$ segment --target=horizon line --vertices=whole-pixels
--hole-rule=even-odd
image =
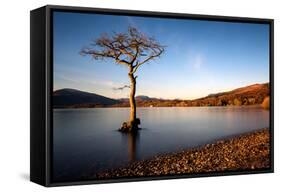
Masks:
[[[196,98],[190,99],[183,99],[179,98],[167,99],[159,97],[151,97],[147,95],[139,94],[141,95],[137,95],[134,97],[142,96],[146,96],[150,98],[153,98],[165,100],[194,100],[203,98],[207,97],[212,94],[217,94],[221,93],[228,92],[241,88],[247,87],[255,85],[260,85],[270,83],[270,81],[262,83],[258,83],[250,84],[243,86],[237,87],[230,90],[229,89],[224,91],[220,91],[215,93],[210,93],[204,96]],[[96,93],[83,90],[76,88],[68,88],[64,87],[66,88],[62,88],[54,90],[53,89],[53,93],[60,90],[67,89],[77,90],[83,92],[90,93],[105,97],[112,99],[118,100],[121,99],[128,99],[129,97],[114,98],[103,95]]]

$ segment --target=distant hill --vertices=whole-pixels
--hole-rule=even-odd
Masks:
[[[210,106],[245,105],[252,105],[261,104],[265,97],[269,96],[269,83],[265,83],[263,84],[255,84],[235,89],[230,91],[218,93],[210,94],[207,96],[202,98],[191,100],[174,99],[172,100],[152,98],[146,96],[136,97],[137,106],[142,107],[171,107],[176,106],[180,107],[197,106]],[[121,102],[112,107],[129,107],[128,99],[120,100]]]
[[[235,89],[231,91],[218,93],[210,94],[206,97],[204,98],[211,97],[216,97],[225,95],[229,95],[233,94],[238,95],[244,94],[251,95],[257,93],[264,93],[269,91],[269,83],[265,83],[263,84],[255,84],[239,88]]]
[[[138,101],[146,101],[157,100],[161,100],[163,99],[148,97],[150,96],[141,95],[139,95],[135,97],[135,100]],[[117,100],[120,100],[118,101],[125,102],[129,102],[129,98],[122,98]]]
[[[61,89],[53,92],[53,106],[56,107],[100,107],[112,105],[116,104],[120,101],[113,99],[109,98],[96,94],[77,90],[73,89],[69,89],[65,88],[67,89]]]
[[[266,83],[262,84],[255,84],[239,88],[226,92],[217,93],[213,94],[209,94],[207,97],[200,98],[193,101],[205,105],[211,105],[215,106],[228,105],[244,105],[261,104],[263,101],[265,97],[269,95],[269,83]]]
[[[175,99],[171,100],[165,99],[151,98],[151,97],[142,95],[136,96],[137,107],[172,107],[177,106],[177,107],[200,106],[216,106],[239,105],[252,105],[261,104],[266,97],[269,96],[270,91],[269,88],[269,83],[262,84],[255,84],[235,89],[230,91],[218,93],[214,93],[202,98],[191,100],[187,100]],[[53,101],[54,107],[69,108],[80,108],[103,107],[129,107],[129,98],[112,99],[99,95],[92,93],[85,92],[73,89],[62,89],[54,92],[53,95]]]

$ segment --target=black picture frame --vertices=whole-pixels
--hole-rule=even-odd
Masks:
[[[274,82],[274,19],[269,19],[222,16],[186,14],[180,13],[156,12],[130,10],[108,9],[81,7],[60,6],[52,5],[48,5],[34,10],[30,11],[30,73],[30,133],[30,180],[38,184],[49,187],[54,186],[105,183],[139,181],[170,179],[204,177],[234,175],[262,173],[274,173]],[[123,15],[134,16],[168,18],[184,19],[203,20],[248,23],[270,24],[270,38],[269,42],[270,64],[270,108],[270,160],[271,164],[270,169],[266,169],[247,171],[234,171],[214,172],[198,174],[181,175],[154,177],[144,177],[109,180],[95,180],[71,182],[53,182],[51,177],[52,163],[52,99],[51,94],[53,90],[53,61],[52,12],[55,11],[71,12],[84,13],[94,13],[116,15]]]

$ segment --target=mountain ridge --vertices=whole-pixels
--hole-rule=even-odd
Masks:
[[[92,107],[107,105],[112,105],[117,103],[119,102],[115,100],[101,95],[96,94],[69,88],[63,88],[65,89],[60,89],[53,92],[53,106],[56,107],[63,107],[61,108],[67,107],[71,107],[79,106],[83,107],[83,104],[85,107],[90,105]]]
[[[136,96],[136,102],[138,107],[166,107],[181,106],[185,107],[190,106],[215,106],[238,105],[248,105],[261,104],[265,97],[269,96],[269,83],[258,83],[242,87],[241,87],[228,91],[216,93],[213,93],[201,98],[191,100],[175,99],[161,99],[151,97],[144,95],[140,95]],[[56,108],[81,108],[104,107],[129,107],[129,99],[127,98],[114,99],[93,93],[78,90],[69,88],[63,88],[65,89],[60,89],[53,92],[53,106]]]

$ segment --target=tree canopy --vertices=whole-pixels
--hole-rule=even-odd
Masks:
[[[127,33],[116,33],[114,32],[111,36],[105,33],[99,38],[93,41],[90,46],[82,49],[81,52],[82,55],[91,55],[95,60],[102,59],[107,59],[109,58],[114,60],[118,64],[126,65],[131,68],[130,73],[135,73],[140,66],[149,61],[160,56],[164,51],[164,46],[159,44],[154,38],[148,37],[133,27],[129,27]]]

